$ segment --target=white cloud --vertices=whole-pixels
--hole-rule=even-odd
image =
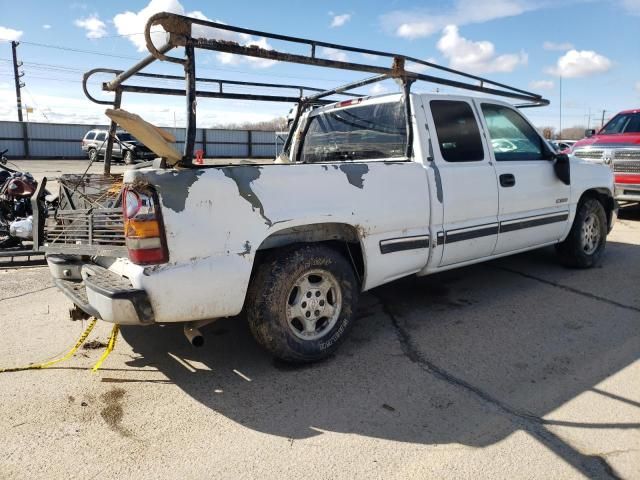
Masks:
[[[49,24],[43,24],[42,27],[43,29],[47,30],[52,28],[53,27]]]
[[[536,80],[538,81],[533,81],[529,84],[532,89],[541,90],[550,90],[554,88],[554,82],[550,80]]]
[[[0,40],[5,41],[12,41],[17,40],[23,35],[23,31],[21,31],[1,26],[0,27]]]
[[[640,16],[640,0],[621,0],[620,4],[621,4],[624,9],[630,14]]]
[[[413,62],[408,61],[410,62],[406,62],[405,69],[412,72],[419,73],[423,73],[430,68],[426,65]],[[425,61],[430,63],[437,64],[437,61],[433,58],[427,58]]]
[[[104,114],[104,106],[97,105],[82,97],[77,97],[67,94],[39,94],[32,84],[32,93],[38,105],[43,110],[37,109],[29,117],[35,121],[49,121],[55,123],[73,123],[107,125],[108,119]],[[257,111],[255,102],[234,102],[221,100],[212,103],[200,102],[198,106],[198,126],[207,127],[214,125],[227,125],[235,123],[253,122],[270,120],[286,113],[284,106],[280,105],[261,111]],[[175,111],[178,127],[184,127],[185,123],[184,99],[179,97],[168,98],[162,102],[154,102],[144,98],[132,96],[125,106],[127,110],[138,114],[148,121],[159,126],[173,126]],[[0,87],[0,120],[16,121],[15,101],[15,93],[11,87],[5,90]],[[42,110],[46,114],[47,120],[42,114]],[[243,110],[244,105],[250,107]]]
[[[0,82],[0,90],[2,90],[9,89],[11,86],[11,84],[7,82]]]
[[[118,33],[126,36],[136,47],[138,51],[143,52],[147,50],[144,35],[140,34],[144,31],[148,19],[153,15],[163,11],[205,20],[212,21],[203,12],[199,11],[186,12],[182,4],[177,0],[150,0],[146,7],[137,12],[126,11],[118,14],[112,19]],[[255,46],[269,50],[273,49],[264,38],[255,39],[249,35],[198,25],[192,25],[192,36],[199,38],[205,38],[230,41],[247,46]],[[228,65],[238,65],[244,63],[256,68],[265,68],[274,65],[277,61],[266,59],[241,56],[223,52],[219,52],[215,56],[220,63]],[[166,42],[166,32],[158,25],[152,28],[152,41],[156,46],[160,46]],[[212,20],[218,23],[225,23],[219,20]]]
[[[453,6],[446,11],[431,9],[397,10],[381,16],[380,20],[385,30],[403,38],[412,39],[430,36],[449,24],[462,25],[477,23],[483,23],[491,20],[519,15],[542,7],[543,3],[536,3],[529,0],[487,0],[480,2],[473,0],[455,0]]]
[[[379,82],[374,84],[373,85],[368,92],[372,95],[380,95],[388,92],[388,89],[384,85]]]
[[[332,60],[344,62],[348,62],[349,58],[346,52],[339,50],[331,48],[323,47],[322,52],[323,55]]]
[[[344,26],[351,19],[352,15],[350,14],[344,14],[334,15],[330,13],[332,16],[332,20],[330,26],[331,28],[335,28]]]
[[[472,41],[460,36],[456,25],[449,25],[444,28],[442,36],[438,42],[437,47],[445,58],[449,59],[449,66],[453,68],[474,73],[507,72],[513,71],[517,66],[527,64],[528,58],[526,53],[496,55],[494,45],[488,41]]]
[[[558,59],[555,67],[548,68],[547,72],[554,75],[569,78],[574,78],[588,76],[608,71],[612,67],[612,63],[608,58],[593,51],[589,51],[585,50],[579,51],[572,49]]]
[[[86,37],[90,39],[96,39],[104,37],[106,34],[106,24],[100,20],[98,14],[94,14],[90,16],[85,18],[81,18],[74,21],[75,25],[86,30]]]
[[[574,48],[573,44],[572,44],[568,42],[561,43],[557,43],[549,41],[545,41],[543,44],[543,49],[553,51],[565,51],[570,50]]]

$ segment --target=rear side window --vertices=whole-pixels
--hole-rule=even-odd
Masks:
[[[436,129],[439,147],[442,157],[448,162],[465,162],[480,161],[484,159],[484,153],[479,128],[471,107],[467,102],[444,100],[431,100],[430,105]]]
[[[545,159],[544,151],[541,138],[520,114],[510,108],[498,105],[488,104],[482,104],[482,110],[491,140],[491,144],[497,161],[538,160]]]
[[[96,134],[95,132],[90,132],[86,134],[85,139],[86,140],[93,140],[95,138]]]
[[[97,134],[95,140],[98,141],[104,141],[106,138],[106,133],[104,132],[102,132]]]
[[[392,158],[404,158],[407,139],[404,104],[403,102],[386,103],[360,106],[322,113],[312,118],[307,129],[301,153],[301,161],[309,163],[321,162],[365,160]]]

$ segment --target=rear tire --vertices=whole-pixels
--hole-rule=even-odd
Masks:
[[[97,161],[99,156],[97,150],[93,148],[91,148],[90,150],[89,148],[88,154],[89,160],[93,162]]]
[[[331,355],[345,338],[353,323],[360,287],[350,263],[336,251],[323,245],[305,245],[276,250],[265,258],[257,267],[247,295],[247,316],[250,328],[257,342],[277,358],[292,363],[306,363],[321,360]]]
[[[557,245],[557,251],[563,264],[575,268],[589,268],[597,265],[604,251],[606,244],[606,237],[608,229],[606,212],[603,206],[597,199],[587,198],[578,205],[575,219],[569,234],[563,242]]]

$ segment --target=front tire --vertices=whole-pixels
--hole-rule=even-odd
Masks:
[[[247,295],[247,317],[252,332],[257,342],[277,358],[292,363],[308,363],[323,359],[331,355],[345,338],[352,325],[359,294],[359,285],[350,263],[338,252],[323,245],[304,245],[275,251],[267,256],[257,268]]]
[[[578,268],[589,268],[597,265],[604,251],[606,245],[607,225],[607,217],[603,206],[597,199],[589,198],[579,204],[571,230],[567,238],[557,246],[557,250],[563,263],[569,267]]]

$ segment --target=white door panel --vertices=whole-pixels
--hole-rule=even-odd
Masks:
[[[477,100],[478,109],[483,115],[482,120],[491,140],[491,154],[495,162],[495,169],[498,181],[499,208],[498,217],[500,224],[498,238],[494,254],[499,254],[559,240],[565,232],[569,216],[569,207],[570,187],[562,183],[555,174],[553,161],[545,158],[546,152],[543,141],[532,126],[512,107],[496,102],[484,102]]]
[[[447,97],[446,102],[437,97],[424,96],[423,101],[426,111],[431,113],[428,117],[428,124],[433,142],[433,157],[442,185],[444,213],[443,222],[437,236],[437,243],[444,246],[440,266],[448,265],[488,256],[493,252],[497,240],[498,220],[498,191],[496,173],[490,158],[488,147],[480,130],[480,125],[472,104],[468,99]]]

